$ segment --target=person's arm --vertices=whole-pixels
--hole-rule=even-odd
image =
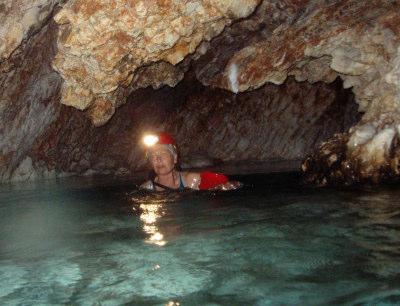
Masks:
[[[242,187],[242,183],[235,181],[230,181],[226,175],[220,173],[216,173],[208,171],[205,171],[201,173],[193,173],[189,172],[185,174],[186,187],[193,189],[200,190],[233,190]]]
[[[201,181],[200,173],[188,172],[187,172],[184,177],[185,178],[186,186],[184,186],[192,189],[199,190],[199,186]]]

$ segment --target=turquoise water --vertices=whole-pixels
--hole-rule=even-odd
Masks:
[[[99,179],[65,179],[60,181],[0,186],[0,305],[284,305],[400,305],[400,190],[397,186],[367,188],[355,190],[321,189],[305,188],[300,185],[297,174],[239,176],[246,186],[243,190],[220,194],[216,193],[150,194],[138,191],[128,182]]]

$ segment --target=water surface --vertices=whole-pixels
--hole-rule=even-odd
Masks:
[[[247,184],[243,190],[225,193],[187,192],[180,194],[152,194],[138,191],[131,182],[102,179],[65,179],[56,181],[7,185],[0,185],[0,305],[7,305],[205,305],[400,305],[400,195],[399,186],[378,187],[348,190],[307,188],[300,185],[298,173],[267,175],[253,175],[238,177]]]

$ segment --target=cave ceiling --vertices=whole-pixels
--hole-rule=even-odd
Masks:
[[[300,1],[296,0],[276,1],[212,1],[91,1],[69,0],[54,18],[60,27],[58,38],[58,51],[52,65],[64,79],[61,102],[82,109],[89,109],[95,124],[101,125],[107,121],[130,93],[139,87],[151,85],[158,87],[163,84],[173,86],[180,81],[191,63],[195,68],[197,78],[205,85],[240,92],[257,88],[266,83],[282,84],[290,74],[298,80],[313,82],[319,81],[332,82],[339,74],[345,82],[344,86],[353,88],[361,110],[366,111],[370,104],[386,104],[390,107],[397,93],[398,73],[392,71],[398,60],[398,31],[399,17],[394,8],[398,5],[397,1]]]
[[[338,76],[342,77],[346,89],[352,87],[362,111],[384,107],[393,111],[393,101],[398,96],[399,66],[399,17],[395,8],[399,6],[398,1],[303,1],[295,0],[275,1],[247,0],[225,1],[216,0],[188,1],[159,0],[141,1],[96,0],[92,1],[74,0],[32,0],[7,2],[1,5],[0,15],[4,21],[0,33],[0,60],[4,61],[28,38],[52,17],[58,25],[57,50],[51,65],[62,76],[61,103],[85,110],[95,125],[105,124],[131,92],[141,87],[151,86],[158,88],[164,85],[176,86],[190,67],[194,67],[197,79],[207,86],[222,88],[234,92],[241,92],[258,88],[266,83],[282,84],[291,74],[299,81],[315,82],[320,81],[331,82]]]

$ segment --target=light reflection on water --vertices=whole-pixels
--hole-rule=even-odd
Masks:
[[[240,178],[250,186],[238,192],[218,194],[203,193],[167,194],[152,194],[136,191],[126,182],[70,180],[29,185],[0,186],[0,305],[41,304],[118,305],[123,304],[144,305],[400,305],[400,192],[396,186],[358,190],[338,190],[301,188],[298,184],[297,176],[276,176],[250,176]]]
[[[140,204],[141,213],[140,218],[143,222],[143,231],[148,234],[149,234],[149,238],[145,240],[147,243],[154,244],[161,246],[163,246],[168,242],[164,238],[164,236],[159,230],[157,226],[157,219],[161,217],[162,215],[161,211],[163,203],[151,203],[146,204]]]

